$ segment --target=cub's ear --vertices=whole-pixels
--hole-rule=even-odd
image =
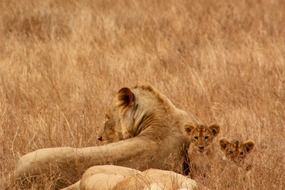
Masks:
[[[224,151],[226,148],[230,143],[227,139],[223,138],[224,139],[220,139],[220,142],[219,140],[221,150]]]
[[[253,149],[255,144],[253,141],[245,141],[247,142],[243,143],[243,147],[246,152],[246,153],[250,153]]]
[[[209,127],[209,128],[211,132],[214,136],[217,136],[218,135],[220,131],[220,127],[218,125],[214,124],[210,126]]]
[[[187,124],[185,126],[184,124],[184,129],[188,136],[189,135],[190,135],[192,131],[193,131],[195,127],[191,125]]]
[[[120,106],[127,107],[133,104],[135,100],[135,96],[133,92],[128,88],[124,87],[125,88],[121,88],[118,93],[117,98],[118,96],[118,106]]]

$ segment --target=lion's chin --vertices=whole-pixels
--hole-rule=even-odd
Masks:
[[[203,152],[204,154],[205,150],[198,150],[198,152],[202,154]]]

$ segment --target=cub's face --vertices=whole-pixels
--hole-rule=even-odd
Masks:
[[[233,162],[238,165],[241,165],[244,161],[248,154],[253,150],[254,146],[254,142],[250,141],[243,142],[236,140],[228,141],[230,140],[225,139],[221,139],[220,142],[220,147],[227,159]]]
[[[183,128],[185,128],[185,131],[188,136],[190,140],[190,151],[192,152],[203,153],[208,151],[208,150],[211,146],[209,145],[212,145],[213,141],[218,134],[220,130],[220,127],[217,125],[212,125],[208,126],[204,125],[198,125],[194,126],[190,125],[187,125]]]

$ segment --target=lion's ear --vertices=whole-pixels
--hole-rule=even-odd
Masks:
[[[217,136],[218,135],[220,131],[220,127],[218,125],[214,124],[214,125],[209,126],[209,128],[211,132],[214,136]]]
[[[226,148],[230,143],[227,139],[220,139],[220,142],[219,140],[221,150],[224,151]]]
[[[249,153],[253,150],[255,144],[253,143],[255,142],[250,141],[246,141],[248,142],[243,143],[243,147],[246,152]]]
[[[118,93],[118,105],[121,106],[125,107],[129,106],[133,104],[135,100],[135,96],[133,92],[128,88],[124,87],[125,88],[121,88]]]
[[[188,124],[184,126],[184,129],[188,136],[189,135],[190,135],[193,130],[195,127],[191,125]]]

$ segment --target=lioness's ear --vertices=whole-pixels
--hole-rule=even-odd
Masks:
[[[135,96],[133,92],[128,88],[124,87],[125,88],[121,88],[118,93],[118,102],[119,100],[118,105],[121,106],[126,107],[132,105],[132,104],[135,100]]]
[[[188,136],[189,135],[190,135],[193,130],[195,127],[191,125],[188,124],[184,126],[184,129]]]
[[[255,142],[250,141],[246,141],[248,142],[243,143],[244,150],[248,153],[250,153],[253,149],[255,144],[253,143]]]
[[[220,142],[219,140],[221,150],[224,151],[226,148],[230,143],[228,140],[224,139],[220,139]]]
[[[217,136],[220,131],[220,127],[218,125],[214,124],[214,125],[209,126],[209,128],[211,132],[214,136]]]

